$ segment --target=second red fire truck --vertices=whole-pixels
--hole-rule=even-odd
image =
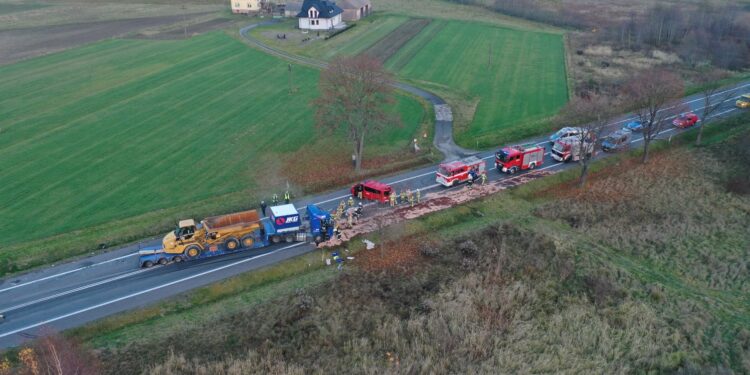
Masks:
[[[440,164],[439,168],[437,172],[436,181],[442,185],[448,187],[454,186],[456,184],[468,181],[470,173],[473,169],[478,177],[485,173],[486,165],[485,161],[473,156],[460,160]]]
[[[521,170],[533,169],[543,164],[544,154],[545,152],[544,148],[536,145],[518,145],[504,148],[496,152],[495,159],[495,165],[498,171],[513,174]]]

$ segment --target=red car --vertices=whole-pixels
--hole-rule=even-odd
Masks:
[[[686,128],[690,127],[694,125],[700,121],[697,115],[691,112],[677,116],[672,123],[675,127],[682,128]]]
[[[362,196],[362,200],[373,200],[384,203],[388,202],[392,193],[393,195],[393,189],[389,185],[373,180],[369,180],[355,185],[351,189],[351,193],[353,197],[358,197],[361,192]]]

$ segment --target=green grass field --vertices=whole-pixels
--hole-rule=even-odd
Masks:
[[[252,207],[262,191],[282,189],[283,176],[278,176],[278,162],[305,145],[316,145],[319,135],[314,128],[311,100],[317,96],[318,70],[295,66],[293,70],[296,93],[289,95],[287,63],[252,49],[222,33],[212,33],[186,41],[158,41],[112,40],[0,68],[0,217],[4,218],[0,233],[7,251],[0,252],[0,264],[24,262],[40,257],[55,258],[59,255],[44,247],[59,239],[43,240],[48,237],[79,230],[156,212],[147,219],[162,224],[158,210],[167,210],[169,220],[195,213],[195,204],[220,197],[233,196],[229,203],[205,205],[219,211],[234,210],[238,197]],[[406,146],[426,116],[420,101],[400,95],[396,105],[404,124],[370,139],[373,150],[391,153]],[[89,241],[117,240],[119,228],[106,227]],[[22,245],[31,240],[43,241],[27,248]]]
[[[524,134],[517,133],[515,128],[530,123],[536,123],[556,113],[568,100],[563,43],[561,35],[516,30],[481,24],[452,21],[434,21],[387,62],[386,66],[402,76],[417,82],[425,82],[468,98],[478,99],[473,119],[467,127],[458,127],[454,132],[458,143],[473,148],[477,139],[497,141],[510,138],[517,139]],[[490,49],[492,54],[490,66]]]
[[[286,20],[278,24],[260,27],[251,31],[251,35],[269,45],[297,54],[322,60],[330,60],[337,56],[349,56],[359,54],[406,22],[410,18],[402,16],[386,16],[374,15],[357,22],[354,28],[332,38],[328,40],[324,40],[325,33],[321,33],[319,38],[315,32],[304,34],[296,28],[297,20]],[[279,40],[274,37],[276,33],[287,33],[288,40]],[[308,37],[312,39],[306,42],[301,41]]]

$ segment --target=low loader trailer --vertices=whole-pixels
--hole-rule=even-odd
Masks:
[[[245,250],[256,249],[283,242],[304,242],[311,240],[318,244],[333,237],[334,226],[333,219],[329,213],[314,205],[306,206],[307,216],[304,221],[293,204],[270,207],[271,216],[261,219],[256,210],[252,210],[206,218],[197,224],[193,219],[179,221],[178,227],[164,236],[161,246],[146,248],[139,251],[141,267],[147,268],[157,264],[162,265],[223,255]]]

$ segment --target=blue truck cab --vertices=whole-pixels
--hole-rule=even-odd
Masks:
[[[315,205],[308,205],[307,208],[308,219],[310,226],[310,233],[316,245],[333,237],[334,225],[333,219],[329,213]]]

